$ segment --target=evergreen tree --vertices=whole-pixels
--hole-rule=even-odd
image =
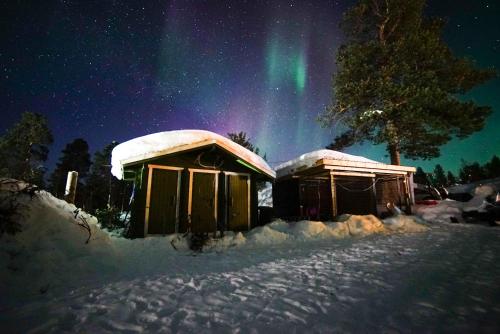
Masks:
[[[438,164],[435,166],[433,178],[434,180],[434,185],[437,186],[445,186],[447,183],[447,179],[444,170],[440,164]]]
[[[87,182],[87,207],[90,212],[94,212],[98,209],[105,209],[109,207],[115,207],[121,210],[123,205],[128,204],[129,185],[124,181],[118,179],[112,176],[111,171],[111,155],[113,148],[119,144],[115,141],[114,141],[105,147],[101,151],[97,151],[94,155],[92,167]]]
[[[500,159],[498,156],[494,155],[490,161],[484,167],[487,179],[488,178],[495,178],[500,177]]]
[[[52,135],[45,117],[39,114],[28,112],[22,114],[21,120],[10,129],[7,132],[4,136],[0,137],[0,176],[18,179],[37,184],[38,186],[43,187],[43,176],[45,172],[45,168],[43,164],[47,159],[49,150],[48,147],[53,141]]]
[[[426,185],[430,184],[431,183],[429,179],[427,174],[425,173],[421,167],[417,167],[416,172],[414,175],[414,182],[419,184]]]
[[[91,163],[88,144],[84,139],[79,138],[66,145],[62,152],[59,160],[54,171],[53,172],[50,179],[51,190],[55,196],[62,197],[64,194],[68,171],[78,171],[78,182],[76,203],[81,205],[84,197],[84,193],[83,182],[88,174]]]
[[[400,164],[400,153],[411,159],[430,159],[440,155],[439,147],[454,137],[463,138],[483,128],[486,117],[492,112],[490,107],[476,105],[473,101],[464,101],[460,95],[495,76],[494,70],[478,70],[469,59],[455,57],[442,38],[443,20],[436,18],[428,18],[423,15],[425,0],[361,0],[344,15],[343,27],[347,37],[346,43],[339,48],[336,59],[337,69],[333,82],[333,103],[326,110],[321,119],[325,126],[340,124],[347,130],[335,138],[330,148],[338,149],[365,141],[371,141],[377,144],[385,143],[393,164]]]
[[[477,162],[476,162],[469,164],[463,161],[462,162],[462,166],[459,172],[459,176],[462,182],[467,183],[478,181],[486,178],[486,174],[484,168]]]
[[[258,155],[259,155],[260,150],[251,143],[245,132],[241,132],[237,133],[229,133],[227,134],[228,138],[232,140],[234,142],[244,147]],[[259,191],[265,188],[265,182],[258,182],[257,184],[257,188]],[[266,162],[267,160],[267,154],[264,154],[263,158]]]
[[[451,171],[448,171],[447,174],[447,185],[449,186],[454,184],[457,183],[456,177],[454,175]]]
[[[232,140],[234,142],[240,145],[257,154],[259,154],[259,148],[255,147],[250,141],[245,132],[240,132],[238,133],[229,133],[227,134],[228,138]]]

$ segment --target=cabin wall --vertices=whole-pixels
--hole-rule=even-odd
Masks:
[[[345,176],[335,176],[334,178],[336,198],[337,215],[346,214],[352,214],[365,215],[370,214],[377,215],[376,196],[373,185],[373,177]]]
[[[387,208],[387,203],[392,203],[408,213],[411,213],[411,195],[409,187],[405,182],[406,175],[378,175],[377,178],[376,188],[377,200],[377,205],[380,216],[384,217],[390,214],[389,210]]]
[[[273,187],[273,205],[276,216],[281,218],[296,219],[300,217],[300,204],[299,183],[299,179],[295,178],[287,179],[276,181]]]
[[[387,203],[393,203],[406,212],[411,214],[411,189],[409,183],[405,184],[405,178],[410,178],[404,175],[374,174],[376,177],[362,176],[333,175],[333,181],[326,179],[320,182],[320,178],[307,176],[277,180],[273,187],[273,197],[275,216],[286,219],[315,219],[328,220],[345,213],[354,214],[371,214],[383,217],[388,215]],[[313,213],[319,210],[319,217]],[[331,195],[333,189],[336,193]],[[333,207],[335,203],[335,211]]]
[[[126,168],[130,170],[140,171],[143,165],[142,174],[142,178],[136,177],[136,192],[131,217],[131,222],[130,237],[144,237],[146,202],[147,194],[149,165],[155,165],[175,167],[182,167],[179,200],[179,213],[178,232],[183,233],[187,231],[189,226],[188,208],[189,198],[189,181],[190,177],[189,168],[211,171],[215,170],[207,167],[214,166],[220,171],[218,178],[217,219],[217,230],[226,230],[227,225],[226,216],[227,205],[226,196],[225,172],[245,173],[250,175],[250,227],[258,226],[258,197],[256,183],[259,180],[269,178],[246,167],[235,161],[235,158],[220,149],[205,148],[204,150],[198,150],[190,152],[185,152],[175,155],[161,157],[133,166]],[[138,172],[137,175],[142,173]]]

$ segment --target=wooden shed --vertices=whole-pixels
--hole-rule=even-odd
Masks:
[[[118,178],[128,180],[134,183],[133,201],[131,207],[131,236],[136,237],[188,232],[205,233],[228,230],[239,231],[248,230],[257,224],[257,192],[256,183],[260,181],[272,181],[276,174],[261,157],[226,138],[212,132],[200,130],[179,130],[158,133],[134,139],[119,145],[112,152],[112,173]]]
[[[393,204],[410,214],[413,200],[412,174],[417,170],[413,167],[389,165],[377,162],[361,157],[330,150],[320,150],[302,155],[298,158],[285,163],[276,168],[277,177],[273,189],[273,201],[276,216],[287,219],[330,220],[341,214],[372,214],[383,217],[388,214],[387,203]]]

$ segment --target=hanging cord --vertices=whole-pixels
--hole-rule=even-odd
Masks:
[[[374,181],[370,186],[364,189],[352,189],[345,186],[340,183],[335,182],[335,184],[339,186],[343,189],[350,192],[362,192],[367,191],[371,189],[380,181],[386,181],[399,180],[399,177],[394,178],[394,177],[390,178],[379,178]],[[351,184],[353,183],[351,182],[350,182]]]

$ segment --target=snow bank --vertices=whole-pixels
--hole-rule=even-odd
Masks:
[[[213,132],[202,130],[178,130],[174,131],[169,131],[151,134],[133,139],[118,145],[112,150],[112,166],[111,173],[119,179],[123,179],[123,168],[122,161],[127,160],[140,161],[157,156],[163,152],[179,148],[183,146],[205,142],[212,143],[218,143],[226,146],[235,152],[241,158],[267,174],[274,177],[275,173],[263,158],[229,139]]]
[[[292,173],[299,170],[308,168],[314,165],[318,160],[323,159],[339,160],[359,162],[375,163],[380,164],[379,162],[365,158],[360,156],[352,155],[332,150],[324,149],[311,152],[302,155],[295,159],[288,161],[277,166],[275,168],[278,177],[284,176]]]
[[[482,185],[488,185],[497,189],[500,190],[500,178],[494,178],[492,179],[488,179],[470,183],[466,184],[459,184],[452,186],[448,187],[447,190],[450,193],[470,193],[472,194],[476,188]]]
[[[107,234],[99,229],[96,218],[81,212],[75,213],[76,207],[56,198],[44,191],[39,191],[32,198],[27,194],[19,193],[17,197],[21,206],[22,217],[20,221],[21,231],[13,235],[5,234],[0,237],[0,291],[2,296],[15,295],[36,295],[60,286],[76,286],[88,279],[111,272],[117,268],[108,260],[113,257],[114,251],[111,241]],[[0,196],[4,198],[12,193],[4,188],[0,191]]]
[[[288,222],[278,219],[267,225],[255,228],[245,235],[241,233],[235,234],[230,233],[220,240],[215,240],[213,244],[209,244],[206,250],[215,249],[219,250],[227,246],[249,247],[252,248],[267,246],[301,242],[308,242],[323,239],[339,239],[351,237],[363,237],[374,234],[407,233],[425,232],[428,228],[423,220],[417,217],[401,215],[395,216],[382,221],[372,215],[345,215],[345,220],[337,222],[304,221],[292,222]]]
[[[464,204],[463,209],[464,212],[475,211],[484,211],[486,206],[485,199],[489,196],[496,194],[496,188],[492,185],[482,185],[475,188],[472,194],[473,198]]]
[[[475,188],[472,192],[473,198],[467,202],[462,202],[448,199],[441,201],[436,205],[422,206],[415,206],[415,210],[417,215],[421,216],[424,220],[434,222],[450,222],[452,217],[458,221],[462,221],[462,212],[478,211],[480,212],[484,211],[487,205],[486,199],[487,197],[495,194],[497,190],[494,185],[488,184],[490,185],[482,185]]]
[[[408,233],[413,233],[424,232],[429,229],[425,225],[425,221],[420,218],[415,216],[399,215],[385,219],[384,220],[384,226],[386,230],[393,232]]]
[[[440,201],[437,205],[422,206],[416,205],[414,208],[416,214],[420,216],[425,220],[431,222],[445,223],[449,223],[452,216],[457,219],[461,219],[463,202],[461,202],[447,199],[447,200]]]

